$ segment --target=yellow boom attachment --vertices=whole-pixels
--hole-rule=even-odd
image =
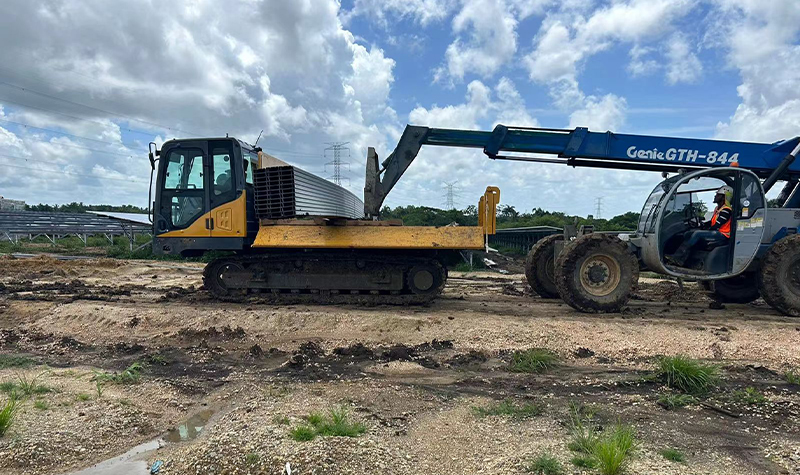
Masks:
[[[479,250],[486,248],[488,235],[494,234],[496,229],[496,208],[499,201],[500,191],[498,187],[487,187],[485,194],[480,199],[478,209],[478,226],[406,226],[377,221],[355,220],[331,220],[329,224],[321,224],[313,220],[295,220],[288,222],[273,221],[268,223],[262,222],[252,247],[257,248],[308,248],[349,249],[411,249],[415,250],[430,249]]]

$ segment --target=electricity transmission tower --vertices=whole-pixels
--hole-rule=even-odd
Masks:
[[[341,170],[343,165],[345,165],[349,171],[350,148],[345,146],[350,142],[328,142],[329,147],[324,149],[324,155],[326,159],[331,158],[331,160],[325,163],[326,172],[328,164],[333,167],[333,175],[329,178],[336,184],[341,186],[342,178]],[[344,179],[349,180],[346,176]]]
[[[595,202],[596,208],[595,219],[600,219],[602,215],[603,205],[603,197],[596,197]]]
[[[450,210],[455,209],[456,199],[458,196],[458,192],[455,186],[458,181],[450,182],[449,183],[445,182],[445,209]]]

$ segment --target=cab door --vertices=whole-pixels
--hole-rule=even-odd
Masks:
[[[208,144],[210,168],[210,183],[208,195],[210,208],[209,219],[210,232],[212,237],[227,237],[242,238],[246,237],[246,200],[244,183],[244,173],[241,155],[241,148],[234,140],[228,139],[210,140]]]
[[[157,211],[155,218],[156,235],[168,237],[210,237],[210,229],[202,218],[211,208],[209,191],[211,183],[210,178],[210,164],[206,141],[187,141],[178,143],[166,150],[162,153],[160,181],[156,184],[160,188],[158,196]]]

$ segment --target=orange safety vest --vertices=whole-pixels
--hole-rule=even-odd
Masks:
[[[732,208],[726,205],[719,208],[715,210],[711,220],[712,227],[715,225],[719,215],[719,212],[723,209],[727,209],[731,212],[731,216],[727,222],[720,227],[718,231],[722,233],[725,237],[730,238],[730,234],[732,218]]]

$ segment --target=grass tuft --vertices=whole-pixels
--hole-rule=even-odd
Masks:
[[[136,362],[131,364],[128,368],[119,373],[109,373],[95,370],[94,375],[92,379],[101,383],[107,382],[117,384],[134,384],[140,382],[141,374],[144,368],[141,363]]]
[[[751,405],[762,404],[768,401],[765,395],[753,387],[748,387],[743,390],[738,390],[733,392],[731,396],[733,400],[739,403]]]
[[[477,417],[498,416],[509,416],[515,419],[524,419],[540,415],[542,414],[543,410],[541,406],[535,403],[524,403],[517,406],[511,398],[482,407],[473,407],[473,412]]]
[[[593,456],[583,455],[572,457],[571,462],[575,467],[591,470],[597,468],[597,460]]]
[[[326,415],[316,412],[309,414],[306,419],[308,423],[294,428],[290,432],[290,436],[297,441],[308,441],[313,439],[317,436],[357,437],[366,431],[366,426],[359,422],[351,421],[345,407],[336,408],[330,409]]]
[[[594,447],[593,454],[597,462],[598,468],[602,475],[617,475],[622,473],[635,444],[635,437],[633,428],[629,426],[617,425],[598,440]]]
[[[290,421],[288,417],[286,416],[275,415],[272,420],[274,424],[283,425],[289,425]]]
[[[686,459],[685,455],[677,449],[673,448],[668,448],[661,451],[660,450],[660,454],[666,459],[673,462],[683,463]]]
[[[527,467],[527,471],[530,472],[541,475],[559,475],[563,473],[563,468],[558,459],[547,453],[539,454]]]
[[[47,370],[31,378],[29,378],[23,374],[18,374],[16,384],[12,391],[18,391],[23,396],[28,397],[34,395],[44,394],[52,392],[53,389],[38,382],[40,377],[47,373]]]
[[[91,399],[91,395],[87,393],[80,393],[76,395],[76,399],[79,401],[88,401]]]
[[[533,348],[522,351],[516,351],[512,354],[512,358],[508,368],[511,372],[540,373],[546,371],[556,366],[559,360],[557,355],[549,350],[540,348]]]
[[[800,385],[800,370],[788,370],[784,375],[786,381],[790,384],[796,385]]]
[[[301,442],[313,440],[317,435],[315,428],[306,425],[302,425],[294,428],[290,431],[290,435],[293,440]]]
[[[47,410],[49,409],[49,405],[46,400],[42,399],[37,399],[34,403],[33,405],[35,409],[42,410]]]
[[[687,394],[664,394],[658,398],[657,403],[658,404],[665,409],[672,410],[690,405],[696,402],[696,398],[694,396]]]
[[[260,460],[260,456],[256,453],[254,452],[250,452],[245,455],[245,463],[250,466],[258,464]]]
[[[702,395],[706,394],[715,387],[719,380],[719,370],[717,366],[702,363],[682,355],[675,355],[677,356],[664,357],[659,360],[658,374],[664,381],[669,386],[689,394],[698,395]]]
[[[17,413],[19,403],[17,399],[12,397],[6,403],[0,410],[0,437],[3,437],[13,423]]]
[[[584,412],[583,407],[570,403],[570,410],[569,430],[571,439],[568,444],[568,448],[572,451],[587,455],[592,455],[595,446],[599,439],[599,435],[596,430],[593,421]]]
[[[0,369],[17,368],[26,368],[35,365],[35,361],[27,356],[19,355],[0,355]]]

